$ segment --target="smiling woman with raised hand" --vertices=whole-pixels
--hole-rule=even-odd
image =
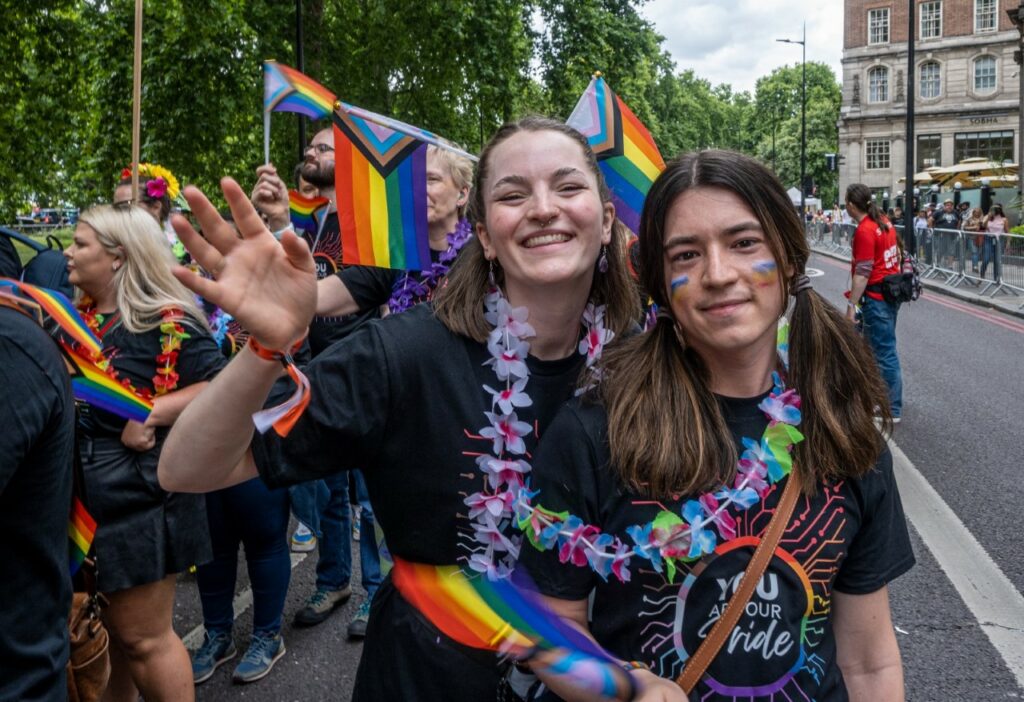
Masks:
[[[804,270],[809,253],[800,223],[781,184],[759,162],[728,151],[704,151],[673,160],[647,193],[639,234],[641,281],[659,306],[656,327],[609,349],[600,365],[603,380],[597,390],[567,404],[549,426],[535,460],[532,490],[518,493],[515,508],[534,548],[524,548],[521,562],[551,606],[632,668],[643,688],[640,700],[687,700],[739,699],[902,700],[902,673],[885,584],[911,567],[913,558],[888,450],[872,419],[875,407],[886,407],[884,386],[867,347],[841,313],[813,290]],[[587,699],[561,689],[566,699]]]
[[[368,325],[318,356],[308,369],[313,399],[286,440],[269,433],[253,439],[252,413],[262,408],[282,367],[265,349],[286,350],[302,337],[315,309],[315,267],[304,245],[289,231],[276,243],[236,184],[226,179],[223,187],[243,238],[237,239],[198,190],[187,194],[210,244],[204,242],[179,218],[176,223],[182,238],[216,281],[177,271],[183,281],[236,317],[263,349],[244,349],[178,422],[159,467],[162,482],[173,489],[203,491],[234,483],[259,473],[270,486],[322,477],[326,471],[357,467],[364,469],[371,499],[393,555],[408,561],[436,565],[455,564],[499,578],[510,571],[520,546],[508,529],[513,514],[503,496],[522,482],[528,459],[560,403],[571,397],[577,380],[611,336],[631,328],[639,310],[621,253],[623,233],[593,154],[582,135],[560,123],[534,117],[501,128],[483,150],[474,182],[473,210],[477,236],[467,244],[434,302]],[[462,647],[429,625],[387,580],[374,598],[354,695],[355,700],[493,700],[500,673],[493,655]],[[238,463],[217,473],[211,467]]]

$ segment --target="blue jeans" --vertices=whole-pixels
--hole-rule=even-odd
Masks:
[[[323,480],[313,480],[291,486],[288,491],[291,502],[291,508],[297,519],[314,533],[318,539],[321,537],[320,516],[328,504],[329,491]]]
[[[902,410],[902,381],[900,363],[897,353],[896,334],[896,325],[899,306],[887,303],[883,300],[876,300],[866,296],[863,299],[862,310],[865,336],[874,353],[882,377],[888,388],[891,411],[894,417],[900,417]]]
[[[291,573],[290,555],[287,543],[288,511],[288,493],[285,489],[270,490],[258,477],[237,485],[206,494],[207,516],[215,560],[197,568],[197,580],[206,631],[231,631],[234,622],[233,601],[236,582],[238,548],[240,543],[244,545],[254,604],[253,633],[276,633],[280,630],[283,610]]]
[[[318,589],[339,590],[349,584],[352,572],[351,531],[351,515],[349,505],[349,472],[354,480],[356,498],[361,507],[361,530],[360,549],[362,584],[371,600],[382,581],[377,543],[374,534],[374,518],[364,479],[359,470],[339,472],[324,479],[329,495],[326,507],[320,515],[319,559],[316,567],[317,577],[316,584]]]

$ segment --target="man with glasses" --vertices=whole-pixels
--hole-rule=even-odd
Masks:
[[[351,596],[350,580],[352,569],[348,473],[342,472],[325,479],[330,495],[321,515],[316,590],[294,618],[297,626],[311,626],[322,622]],[[302,233],[313,254],[319,280],[333,274],[342,266],[342,247],[335,195],[335,159],[332,128],[324,128],[317,132],[306,149],[300,171],[301,177],[319,190],[319,195],[330,200],[329,212],[318,220],[316,231]],[[373,516],[362,475],[353,470],[356,497],[362,507],[360,548],[362,583],[368,594],[366,601],[349,627],[349,637],[364,636],[369,603],[382,580],[373,523]],[[287,187],[271,164],[257,168],[258,180],[252,194],[252,203],[266,216],[268,228],[277,235],[291,227]],[[379,317],[379,308],[371,309],[340,317],[314,317],[309,333],[310,350],[314,357],[370,319]],[[392,273],[386,269],[372,269],[391,282]]]

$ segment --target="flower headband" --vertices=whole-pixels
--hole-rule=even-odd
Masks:
[[[159,199],[166,193],[172,201],[176,201],[180,193],[180,186],[178,181],[169,170],[157,164],[139,163],[138,170],[140,178],[150,179],[146,186],[146,194],[153,199]],[[132,173],[130,165],[122,170],[121,175],[122,180],[131,178]]]

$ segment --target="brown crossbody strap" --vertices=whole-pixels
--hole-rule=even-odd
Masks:
[[[675,683],[688,695],[712,661],[737,623],[765,571],[788,524],[800,492],[800,486],[793,467],[772,518],[746,569],[738,587],[728,602],[725,612],[717,621],[708,635],[688,662]]]

